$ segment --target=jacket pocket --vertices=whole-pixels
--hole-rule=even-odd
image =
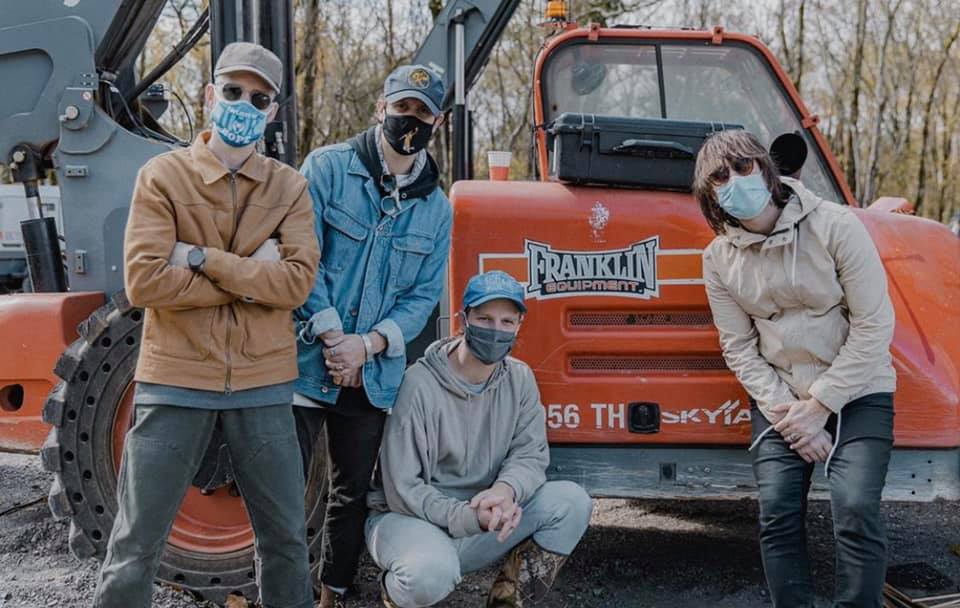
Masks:
[[[152,352],[163,356],[195,361],[205,359],[210,353],[210,346],[215,308],[209,307],[178,311],[155,311],[149,332],[145,332],[145,337]]]
[[[409,233],[404,235],[394,236],[393,241],[393,271],[396,286],[401,290],[411,287],[415,282],[425,259],[434,249],[434,242],[432,238],[423,234]]]
[[[356,259],[369,232],[369,227],[344,210],[332,204],[328,204],[323,210],[323,222],[332,229],[324,229],[322,255],[321,260],[325,268],[335,272],[341,272],[350,261]]]
[[[291,312],[279,309],[271,309],[256,305],[248,305],[239,310],[242,317],[243,337],[241,348],[241,352],[244,358],[253,362],[268,356],[289,349],[292,353],[296,347],[294,325]]]

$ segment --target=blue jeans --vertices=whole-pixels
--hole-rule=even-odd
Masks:
[[[365,529],[367,546],[373,559],[380,568],[387,571],[385,585],[392,601],[401,608],[409,608],[430,606],[444,599],[460,582],[462,574],[483,568],[502,558],[514,547],[530,537],[542,548],[563,555],[571,554],[589,525],[593,501],[579,485],[568,481],[552,481],[544,484],[524,506],[519,526],[504,543],[499,543],[493,531],[463,538],[453,538],[443,529],[421,519],[391,512],[373,514],[368,518]]]
[[[838,608],[880,608],[886,569],[886,534],[880,512],[880,504],[893,442],[893,395],[888,393],[877,393],[855,400],[846,405],[841,412],[839,443],[829,465],[829,483],[836,550],[836,586],[834,606]],[[760,542],[764,569],[774,608],[805,608],[813,606],[814,596],[807,545],[805,523],[807,501],[814,465],[805,462],[776,431],[771,430],[754,449],[754,470],[759,488],[760,518]],[[754,439],[771,425],[755,408],[752,417]],[[836,436],[837,415],[832,415],[826,429]]]
[[[264,608],[312,608],[313,598],[306,542],[303,469],[291,405],[224,410],[215,410],[159,405],[137,405],[135,423],[126,436],[118,486],[118,513],[114,522],[93,603],[94,608],[150,608],[153,581],[178,508],[201,463],[218,417],[229,449],[236,480],[254,529],[260,589]]]

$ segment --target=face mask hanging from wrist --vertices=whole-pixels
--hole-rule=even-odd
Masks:
[[[267,113],[256,108],[250,102],[243,100],[233,101],[233,102],[218,98],[212,110],[211,121],[221,139],[231,147],[244,147],[255,143],[263,137],[266,127]]]
[[[433,126],[413,116],[386,114],[382,126],[384,135],[391,148],[399,154],[407,156],[415,154],[427,146],[433,134]]]
[[[478,360],[487,365],[498,363],[507,357],[515,344],[517,336],[512,332],[506,332],[467,324],[465,330],[465,339],[468,349]]]
[[[738,220],[750,220],[760,216],[772,196],[765,183],[762,173],[757,172],[746,176],[740,176],[732,175],[727,183],[714,189],[719,207]]]

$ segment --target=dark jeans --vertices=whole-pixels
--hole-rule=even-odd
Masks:
[[[342,389],[336,405],[324,408],[294,407],[297,429],[302,445],[312,445],[321,431],[325,429],[327,450],[326,458],[329,488],[326,514],[323,528],[321,582],[327,586],[341,588],[350,586],[356,572],[360,555],[364,547],[364,526],[367,514],[366,497],[378,455],[385,422],[385,411],[371,405],[362,388]]]
[[[157,405],[137,405],[135,423],[126,436],[118,485],[118,510],[99,577],[93,605],[98,608],[150,608],[153,580],[180,502],[200,466],[215,425],[219,423],[229,449],[237,484],[254,529],[262,605],[266,608],[309,608],[313,606],[304,516],[304,477],[290,405],[217,410]]]
[[[846,608],[881,608],[886,566],[886,534],[880,513],[880,502],[893,442],[893,396],[889,393],[876,393],[854,400],[845,406],[840,415],[840,440],[829,466],[829,483],[836,550],[836,586],[834,606]],[[807,498],[814,466],[805,462],[776,431],[770,431],[754,449],[753,466],[759,489],[760,515],[760,542],[765,573],[774,608],[805,608],[813,606],[813,589],[807,545],[805,525]],[[770,424],[755,408],[752,415],[753,437],[758,437]],[[837,415],[831,415],[826,429],[836,436]]]

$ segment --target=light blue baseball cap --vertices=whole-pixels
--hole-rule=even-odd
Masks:
[[[507,299],[517,305],[521,312],[525,314],[527,310],[524,300],[525,293],[523,285],[505,271],[490,271],[485,273],[473,276],[468,283],[464,294],[463,303],[465,309],[474,308],[494,299]]]
[[[384,99],[388,104],[406,98],[416,98],[423,102],[436,117],[442,113],[441,105],[445,94],[445,89],[442,77],[433,70],[423,65],[406,65],[397,68],[388,76],[384,83]]]

